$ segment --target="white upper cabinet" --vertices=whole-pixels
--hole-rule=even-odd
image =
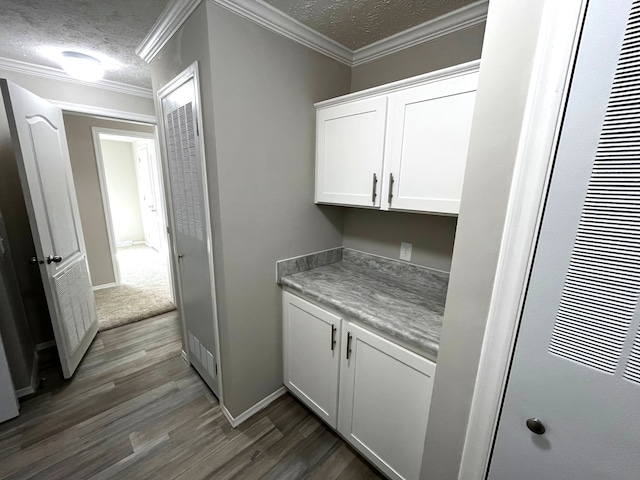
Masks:
[[[380,207],[380,180],[382,175],[386,116],[387,110],[387,98],[383,96],[353,102],[317,111],[316,190],[316,202],[371,207]]]
[[[387,135],[386,176],[388,189],[386,198],[387,208],[392,209],[457,214],[459,210],[474,106],[478,73],[412,88],[390,95],[389,120]]]
[[[479,60],[356,93],[317,104],[316,202],[394,210],[456,215],[459,211],[478,78]]]

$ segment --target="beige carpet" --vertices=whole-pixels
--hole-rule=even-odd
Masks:
[[[176,308],[171,299],[166,261],[162,255],[145,245],[137,245],[118,249],[118,259],[121,276],[121,285],[96,291],[95,295],[100,331],[106,330],[145,319],[171,311]]]

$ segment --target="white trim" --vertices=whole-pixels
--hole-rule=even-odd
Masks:
[[[19,399],[25,396],[35,393],[36,389],[31,385],[30,386],[24,387],[20,389],[17,389],[15,392],[16,397]]]
[[[190,365],[190,361],[189,360],[188,355],[184,349],[181,350],[181,355],[183,359],[186,363]]]
[[[33,76],[87,86],[150,99],[153,98],[152,90],[148,88],[130,85],[109,80],[100,80],[96,82],[89,82],[76,79],[69,76],[64,70],[1,57],[0,58],[0,69],[29,75]]]
[[[162,49],[198,6],[202,0],[172,0],[165,8],[151,30],[136,49],[136,54],[142,58],[145,62],[150,63]]]
[[[453,66],[390,83],[360,91],[323,101],[314,104],[316,109],[321,109],[351,102],[388,94],[412,87],[463,75],[477,72],[480,67],[480,60],[472,61]]]
[[[339,43],[303,24],[283,12],[260,0],[211,0],[216,4],[229,10],[269,30],[308,47],[340,62],[352,66],[353,51]]]
[[[289,391],[283,386],[260,401],[236,417],[233,417],[226,407],[221,404],[221,408],[225,416],[233,428],[237,427],[252,416],[267,407],[277,399]]]
[[[366,46],[355,51],[301,23],[285,13],[261,0],[209,0],[220,6],[271,31],[303,45],[351,67],[363,64],[448,34],[468,28],[486,21],[489,0],[481,0]],[[140,46],[136,49],[136,53],[144,60],[150,63],[198,6],[202,0],[172,0]]]
[[[217,306],[214,262],[213,237],[209,199],[208,179],[208,170],[206,162],[203,121],[198,62],[196,61],[168,83],[157,91],[157,106],[160,120],[165,118],[162,99],[184,84],[193,79],[194,83],[194,104],[196,125],[203,131],[198,136],[198,145],[200,152],[200,161],[203,174],[202,185],[202,191],[205,201],[203,207],[204,211],[210,280],[210,289],[212,298],[213,324],[215,339],[215,360],[219,370],[215,378],[218,390],[217,394],[221,408],[224,408],[224,397],[222,377],[222,369],[219,321]],[[177,253],[172,235],[168,235],[169,251],[173,252],[170,262],[173,274],[173,278],[178,287],[174,291],[181,293],[177,297],[180,312],[184,311],[182,304],[182,289],[177,262]],[[171,232],[176,232],[170,179],[168,173],[162,178],[165,195],[167,220]],[[155,130],[162,139],[161,145],[162,151],[162,168],[163,172],[170,172],[166,150],[166,140],[164,136],[164,121],[161,122],[162,127]],[[183,331],[183,345],[187,343],[188,333],[184,316],[180,315]]]
[[[397,52],[476,25],[486,21],[488,8],[488,0],[481,0],[476,2],[388,37],[353,51],[351,66],[357,66]]]
[[[114,282],[111,283],[103,284],[95,286],[92,287],[93,291],[96,291],[114,287],[118,285],[118,283]]]
[[[494,285],[465,442],[458,478],[462,480],[480,480],[485,478],[505,387],[528,276],[530,271],[543,205],[550,178],[550,171],[559,135],[560,122],[566,103],[570,78],[575,56],[579,31],[584,14],[585,0],[572,0],[563,2],[546,2],[530,85],[525,116],[521,132],[512,185]]]
[[[36,345],[36,351],[39,352],[56,346],[56,344],[55,340],[51,340],[46,342],[40,343]]]
[[[47,99],[48,102],[64,110],[62,111],[80,114],[98,117],[121,120],[154,125],[157,123],[157,119],[155,115],[149,115],[100,107],[78,104],[50,99]]]

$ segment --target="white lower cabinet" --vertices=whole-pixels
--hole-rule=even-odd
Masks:
[[[284,292],[283,301],[284,384],[315,413],[334,429],[337,425],[339,358],[339,344],[341,324],[340,318],[290,293]]]
[[[342,436],[391,479],[415,480],[419,478],[435,369],[434,363],[350,321],[343,319],[292,294],[284,291],[284,384],[301,400],[331,426],[337,429]],[[332,351],[333,330],[338,341]]]

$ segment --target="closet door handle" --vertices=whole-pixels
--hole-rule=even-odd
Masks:
[[[388,203],[390,207],[392,201],[393,195],[394,176],[393,173],[390,173],[389,186],[388,199]]]
[[[350,332],[348,332],[347,335],[347,339],[346,358],[347,360],[350,359],[351,350],[351,346],[352,336]]]
[[[372,202],[375,204],[377,193],[376,194],[377,186],[377,181],[378,183],[377,174],[375,173],[373,173],[373,178],[372,197]]]
[[[337,329],[334,323],[331,326],[332,330],[331,337],[331,350],[334,351],[336,343],[336,339],[335,337]]]

